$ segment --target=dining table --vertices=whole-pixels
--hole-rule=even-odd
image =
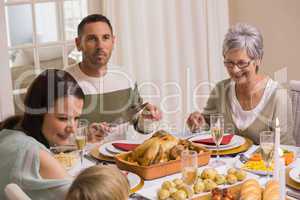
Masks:
[[[180,172],[174,174],[151,180],[143,180],[143,184],[140,189],[134,193],[140,197],[138,198],[128,198],[131,199],[145,199],[145,200],[149,199],[153,200],[157,199],[157,192],[161,186],[163,182],[169,180],[173,180],[182,176]],[[111,163],[94,159],[90,156],[86,156],[83,161],[83,163],[78,162],[68,171],[72,176],[76,176],[81,170],[94,165],[99,165],[114,164]],[[221,174],[225,174],[228,169],[236,166],[236,164],[239,160],[239,154],[234,154],[236,155],[231,155],[221,156],[221,158],[226,164],[222,166],[214,168]],[[300,147],[293,146],[287,145],[281,145],[281,148],[289,150],[295,152],[295,161],[291,163],[288,167],[292,168],[298,166],[300,167]],[[135,133],[134,129],[127,131],[131,134],[126,138],[129,139],[138,141],[142,141],[152,136],[150,135],[143,135],[136,132]],[[261,186],[264,186],[268,180],[267,176],[263,175],[259,175],[252,173],[247,172],[249,178],[254,178],[259,182]],[[248,156],[252,154],[259,146],[254,144],[245,152],[242,153]],[[291,193],[300,195],[300,190],[297,191],[287,186],[286,187],[287,195]],[[102,143],[94,144],[88,144],[86,151],[87,154],[92,149],[102,144]],[[204,166],[198,168],[198,171],[201,171],[209,166],[209,163],[213,162],[217,158],[211,157],[208,165]],[[294,200],[299,198],[295,198],[291,196],[288,196],[289,199]],[[185,139],[188,136],[184,135]]]

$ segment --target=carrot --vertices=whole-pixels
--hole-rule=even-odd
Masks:
[[[292,152],[287,152],[286,154],[285,152],[283,156],[285,160],[285,165],[288,165],[294,161],[294,153]]]
[[[252,154],[252,156],[250,158],[251,161],[258,161],[262,160],[261,154],[259,153],[256,153]]]

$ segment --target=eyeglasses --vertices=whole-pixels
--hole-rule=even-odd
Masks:
[[[248,62],[242,61],[237,62],[237,63],[230,61],[224,61],[224,65],[229,69],[233,69],[235,65],[236,66],[240,69],[242,69],[246,68],[250,65],[253,60],[249,60]]]

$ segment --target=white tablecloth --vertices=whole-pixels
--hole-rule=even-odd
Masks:
[[[182,174],[178,173],[176,174],[144,182],[144,186],[141,190],[136,193],[138,193],[151,199],[156,199],[156,194],[162,183],[167,180],[172,180],[176,178],[180,178]],[[79,162],[70,170],[69,171],[70,174],[74,176],[78,173],[79,173],[81,169],[95,165],[95,162],[89,161],[91,160],[84,159],[83,165]],[[222,160],[226,162],[226,166],[221,166],[223,167],[216,168],[220,173],[224,173],[226,172],[228,168],[234,167],[236,162],[238,158],[238,156],[236,157],[221,157]],[[252,174],[248,174],[248,177],[254,178],[258,180],[259,181],[261,185],[264,185],[268,179],[264,176],[260,176]],[[300,152],[300,148],[298,147],[292,146],[282,145],[282,147],[289,150],[293,150],[299,156]],[[254,145],[244,154],[250,154],[255,151],[255,149],[258,147]],[[291,164],[290,167],[296,166],[296,165],[300,166],[300,158],[297,158],[296,161]],[[199,168],[199,170],[202,170],[203,168],[207,168],[207,166],[204,166]],[[150,136],[142,136],[140,137],[146,137],[141,139],[144,139]],[[214,160],[216,158],[211,158],[210,162]],[[93,146],[88,147],[92,149]],[[137,140],[137,137],[133,138]]]

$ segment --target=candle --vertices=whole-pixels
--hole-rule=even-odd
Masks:
[[[278,118],[276,118],[275,131],[275,136],[274,153],[274,165],[273,178],[278,181],[279,181],[280,162],[280,153],[279,155],[280,147],[280,131],[279,122]]]
[[[280,159],[279,160],[279,178],[280,194],[280,200],[285,200],[286,198],[285,199],[286,193],[286,175],[285,162],[284,158]]]

